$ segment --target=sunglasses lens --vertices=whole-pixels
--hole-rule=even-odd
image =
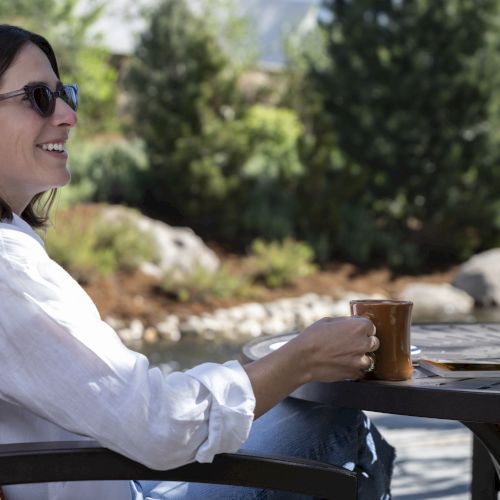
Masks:
[[[77,111],[78,103],[78,87],[75,85],[65,85],[62,90],[61,94],[61,98],[75,111]]]
[[[69,85],[60,85],[58,89],[54,92],[48,87],[44,85],[39,85],[31,87],[27,86],[25,89],[35,111],[41,116],[45,118],[51,116],[55,109],[56,98],[59,97],[76,112],[78,105],[78,87],[75,83]]]
[[[37,86],[32,89],[33,102],[41,116],[46,117],[52,114],[54,106],[54,97],[50,89],[44,86]]]

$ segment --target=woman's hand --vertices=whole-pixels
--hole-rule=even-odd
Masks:
[[[312,324],[289,344],[299,344],[299,348],[304,353],[303,368],[306,381],[321,381],[328,382],[346,379],[358,379],[372,366],[372,359],[366,354],[379,349],[379,343],[373,323],[367,318],[357,316],[351,317],[324,318]]]
[[[257,417],[279,402],[304,383],[314,381],[328,382],[359,378],[370,368],[372,361],[367,354],[379,348],[379,342],[375,335],[375,327],[371,321],[363,317],[323,318],[305,329],[302,333],[279,349],[267,356],[245,366],[253,388],[256,399],[255,415]]]

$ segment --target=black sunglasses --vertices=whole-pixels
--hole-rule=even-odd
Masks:
[[[27,85],[21,89],[0,95],[0,101],[19,96],[24,94],[30,102],[32,107],[40,116],[45,118],[51,116],[55,109],[56,98],[60,98],[75,111],[77,112],[79,93],[77,84],[67,84],[65,85],[59,84],[57,90],[53,92],[46,84],[41,84]]]

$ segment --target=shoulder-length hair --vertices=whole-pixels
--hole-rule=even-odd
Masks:
[[[57,61],[53,50],[50,44],[44,37],[19,27],[4,24],[0,24],[0,80],[11,65],[20,51],[26,43],[31,42],[41,49],[47,57],[56,75],[60,77]],[[46,227],[50,209],[54,201],[57,190],[52,188],[51,190],[36,194],[21,214],[21,216],[28,224],[34,228]],[[13,214],[12,210],[8,203],[0,197],[0,219],[8,220],[12,220]]]

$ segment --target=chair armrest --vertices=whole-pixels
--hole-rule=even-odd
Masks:
[[[323,498],[355,499],[357,488],[356,474],[340,467],[315,461],[296,458],[248,453],[223,454],[217,455],[212,463],[193,463],[165,471],[154,470],[103,447],[92,441],[25,443],[0,445],[0,485],[61,481],[147,479],[226,484],[291,491]]]

